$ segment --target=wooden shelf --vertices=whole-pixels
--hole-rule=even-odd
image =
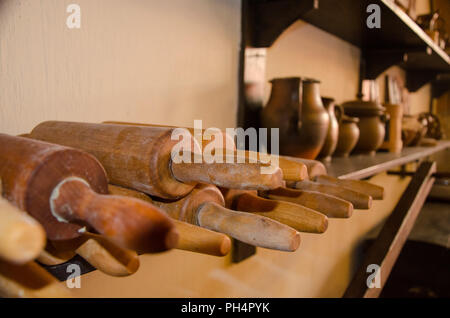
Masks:
[[[297,20],[301,19],[354,45],[361,48],[364,67],[362,78],[374,79],[392,65],[398,65],[407,71],[407,88],[411,91],[416,91],[422,86],[436,77],[438,73],[450,72],[450,58],[409,16],[389,0],[362,0],[358,1],[350,0],[246,0],[244,20],[244,31],[247,47],[270,47],[285,29]],[[369,29],[366,24],[366,20],[369,15],[366,11],[367,6],[372,3],[379,4],[381,11],[381,29]]]
[[[369,248],[353,279],[350,283],[344,295],[347,298],[371,298],[379,296],[399,255],[401,250],[409,235],[434,182],[432,175],[436,170],[436,162],[425,162],[420,165],[402,196],[393,211],[384,224],[379,235]],[[380,285],[376,288],[368,288],[367,283],[368,274],[367,271],[369,267],[374,264],[379,266]]]
[[[374,156],[368,155],[352,155],[346,158],[332,158],[331,163],[324,163],[327,168],[329,175],[345,179],[363,179],[401,165],[403,165],[426,157],[450,147],[450,141],[439,141],[437,146],[433,147],[405,147],[400,154],[385,152],[377,152]]]

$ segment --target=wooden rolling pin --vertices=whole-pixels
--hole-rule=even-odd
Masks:
[[[111,183],[138,190],[157,197],[168,199],[178,199],[188,194],[198,182],[210,183],[225,187],[263,190],[276,188],[282,184],[282,173],[279,168],[272,174],[261,174],[262,164],[222,163],[176,163],[172,161],[171,154],[173,147],[178,144],[178,140],[171,140],[173,129],[157,127],[147,127],[132,125],[96,124],[52,121],[42,123],[33,129],[30,135],[33,138],[81,149],[93,154],[102,163],[111,179]],[[183,136],[183,143],[192,148],[195,144],[191,135],[189,137]]]
[[[326,216],[309,208],[293,203],[282,201],[265,199],[258,196],[256,191],[231,190],[227,189],[221,189],[225,199],[226,205],[231,209],[255,214],[267,217],[289,226],[301,232],[317,233],[321,233],[325,232],[328,226],[328,220]]]
[[[225,204],[224,199],[219,189],[215,186],[199,184],[190,194],[181,200],[170,203],[166,203],[154,201],[154,203],[163,209],[173,218],[229,235],[234,238],[251,245],[273,249],[287,251],[295,251],[298,247],[300,243],[300,236],[298,232],[290,227],[266,217],[243,212],[239,212],[228,209],[224,207]]]
[[[38,256],[45,246],[46,240],[45,231],[39,223],[30,216],[23,212],[1,197],[1,183],[0,185],[0,259],[17,264],[23,264],[33,260]]]
[[[106,274],[112,276],[121,277],[128,276],[134,273],[138,270],[140,263],[138,255],[135,251],[124,249],[111,242],[107,239],[99,235],[90,233],[87,237],[91,237],[86,242],[76,249],[76,253],[83,258],[94,267]]]
[[[326,167],[320,161],[307,159],[293,157],[287,156],[279,156],[284,159],[291,162],[295,162],[304,164],[306,166],[309,177],[311,179],[319,175],[326,175],[327,173]]]
[[[369,209],[372,205],[372,197],[365,194],[347,189],[339,186],[333,185],[326,185],[310,181],[301,181],[295,183],[295,188],[301,190],[314,191],[328,194],[342,199],[348,201],[352,203],[355,209]]]
[[[65,251],[61,252],[57,251],[52,247],[49,248],[49,245],[47,245],[47,248],[40,253],[36,260],[40,263],[45,265],[52,266],[61,264],[66,262],[73,258],[76,254],[75,250]]]
[[[179,238],[178,245],[174,248],[204,254],[216,256],[224,256],[228,254],[231,248],[231,241],[229,237],[223,234],[181,221],[174,219],[174,223],[179,234]],[[110,193],[115,194],[133,197],[152,203],[152,201],[149,196],[137,191],[112,185],[109,185],[109,189]]]
[[[297,190],[281,187],[276,190],[260,191],[258,194],[268,199],[292,202],[304,206],[317,211],[331,218],[350,218],[353,212],[353,207],[352,203],[334,196],[314,191]]]
[[[120,246],[145,253],[163,251],[171,248],[177,243],[178,235],[171,220],[157,208],[145,202],[131,198],[107,195],[108,185],[106,173],[98,161],[92,156],[82,151],[25,138],[0,134],[0,143],[2,147],[0,154],[0,172],[4,197],[22,210],[26,211],[44,226],[48,240],[68,240],[82,235],[85,226],[93,228],[108,237]]]
[[[140,266],[139,258],[136,252],[118,246],[101,235],[85,232],[82,237],[66,241],[57,241],[49,242],[46,249],[45,253],[42,253],[38,259],[39,262],[46,265],[56,265],[69,260],[76,254],[80,255],[84,259],[94,267],[107,275],[119,277],[128,276],[136,272]]]
[[[370,196],[375,200],[382,200],[384,196],[384,188],[380,186],[364,181],[359,180],[341,179],[334,178],[330,176],[326,175],[319,175],[314,178],[314,182],[315,181],[322,184],[333,185],[341,186],[348,189],[366,194]]]
[[[282,156],[286,160],[300,162],[305,164],[308,170],[308,173],[311,180],[323,184],[340,186],[351,190],[365,194],[371,196],[375,200],[382,200],[384,196],[384,188],[380,186],[370,183],[366,181],[345,179],[340,179],[329,176],[328,177],[326,168],[320,161],[304,159],[299,158]]]
[[[0,297],[15,298],[66,298],[71,297],[69,290],[61,283],[42,267],[34,262],[29,262],[23,265],[16,265],[0,260]]]
[[[283,175],[283,179],[289,181],[300,181],[308,178],[308,174],[306,166],[302,163],[297,162],[288,160],[281,156],[277,156],[279,166],[282,171]],[[233,138],[225,132],[219,130],[215,132],[217,138],[221,139],[220,144],[222,147],[225,154],[226,149],[236,150],[236,146]],[[174,126],[149,124],[139,123],[135,123],[115,121],[107,121],[103,123],[112,124],[141,126],[160,127],[179,128]],[[245,151],[243,155],[247,158],[256,158],[258,161],[261,153],[249,151]],[[216,137],[208,139],[202,139],[202,148],[205,149]],[[196,132],[193,128],[180,127],[186,129],[194,136]],[[202,136],[206,133],[206,129],[201,130]]]
[[[201,144],[203,149],[204,149],[213,142],[215,142],[215,137],[219,138],[221,147],[218,147],[226,149],[229,148],[235,150],[235,144],[234,140],[231,136],[220,130],[213,130],[211,135],[206,129],[202,129],[199,131],[202,135]],[[168,125],[163,125],[143,123],[126,122],[116,121],[105,121],[102,123],[109,124],[125,125],[134,126],[161,127],[166,128],[182,128],[186,129],[195,137],[196,132],[194,128],[184,127],[180,127]],[[208,138],[203,138],[205,135],[207,132]]]
[[[300,181],[308,179],[309,176],[307,167],[304,163],[291,160],[288,159],[283,156],[270,155],[278,160],[278,164],[283,173],[283,179],[286,181]],[[248,158],[255,158],[255,157],[259,159],[262,153],[250,151],[245,151],[245,156]]]

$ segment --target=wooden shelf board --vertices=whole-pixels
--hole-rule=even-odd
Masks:
[[[369,298],[378,297],[384,286],[406,240],[429,193],[434,182],[432,175],[436,170],[436,162],[425,162],[420,165],[400,200],[389,217],[384,224],[378,237],[370,247],[367,252],[353,279],[349,285],[344,295],[347,298]],[[369,288],[367,285],[367,280],[369,273],[367,273],[368,265],[375,264],[379,266],[380,280],[380,286],[376,288]]]
[[[439,141],[437,146],[433,147],[405,147],[400,154],[385,152],[377,152],[374,156],[368,155],[352,155],[346,158],[332,158],[332,161],[328,163],[324,163],[327,168],[329,175],[345,179],[363,179],[401,165],[426,157],[450,147],[450,141]]]

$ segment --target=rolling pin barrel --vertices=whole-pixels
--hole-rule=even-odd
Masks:
[[[158,252],[171,248],[176,242],[177,234],[170,219],[154,207],[146,203],[126,198],[104,196],[108,193],[107,176],[102,166],[94,157],[82,151],[31,139],[0,134],[0,142],[4,149],[0,154],[0,174],[4,196],[21,209],[26,211],[42,224],[49,240],[69,240],[81,236],[83,225],[91,226],[124,247],[146,252]],[[80,224],[70,223],[66,221],[75,221]]]
[[[11,204],[0,196],[0,259],[17,264],[23,264],[32,260],[39,256],[39,255],[45,246],[46,242],[45,232],[41,225],[31,217]]]
[[[238,188],[245,182],[247,187],[258,189],[275,188],[280,186],[282,175],[281,171],[276,171],[270,179],[253,166],[252,169],[246,165],[228,166],[221,163],[186,163],[172,162],[172,149],[187,150],[198,154],[197,144],[191,134],[186,129],[186,134],[178,134],[174,129],[161,127],[150,127],[133,125],[97,124],[66,122],[52,122],[40,123],[31,133],[31,137],[37,139],[82,149],[92,154],[102,163],[111,179],[111,183],[138,190],[154,196],[166,199],[178,199],[188,194],[198,182],[208,182],[220,184],[227,184]],[[269,181],[269,186],[265,185]]]
[[[204,149],[208,147],[214,147],[214,149],[223,149],[224,154],[227,149],[235,151],[236,147],[233,136],[230,135],[223,131],[213,129],[211,130],[201,130],[202,138],[202,148]],[[282,170],[284,180],[291,181],[300,181],[308,178],[308,174],[306,166],[302,163],[297,162],[280,157],[277,157],[280,169]],[[104,123],[112,124],[141,126],[154,127],[163,127],[178,128],[173,126],[138,123],[111,121],[105,121]],[[260,158],[260,153],[249,151],[245,151],[244,154],[246,158],[255,157],[258,161]],[[186,128],[194,137],[197,132],[192,128]],[[234,188],[230,186],[229,188]],[[222,186],[217,184],[215,185]]]
[[[172,149],[179,141],[171,139],[172,129],[157,127],[147,127],[120,125],[49,121],[42,123],[35,127],[31,133],[31,137],[37,139],[83,150],[93,155],[101,162],[109,176],[111,183],[134,189],[159,197],[169,199],[175,199],[185,196],[193,189],[194,185],[183,183],[174,178],[170,169],[171,153]]]

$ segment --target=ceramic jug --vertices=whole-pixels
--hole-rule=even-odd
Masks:
[[[323,105],[320,93],[319,81],[312,79],[304,79],[302,82],[302,99],[300,111],[299,132],[298,144],[295,150],[289,155],[310,159],[315,159],[318,155],[326,139],[330,121],[329,116]]]
[[[288,77],[286,78],[276,78],[269,81],[272,85],[270,98],[267,104],[263,109],[261,113],[261,126],[268,129],[268,137],[271,138],[270,128],[279,128],[279,140],[280,154],[288,154],[292,153],[292,148],[296,149],[298,142],[298,124],[300,102],[299,99],[299,90],[301,79],[298,77]]]
[[[337,107],[333,98],[322,97],[322,101],[325,108],[328,114],[329,118],[329,124],[327,133],[325,141],[319,154],[319,157],[326,161],[331,161],[331,156],[334,152],[336,148],[338,140],[339,128],[338,121],[335,114],[335,108]]]

